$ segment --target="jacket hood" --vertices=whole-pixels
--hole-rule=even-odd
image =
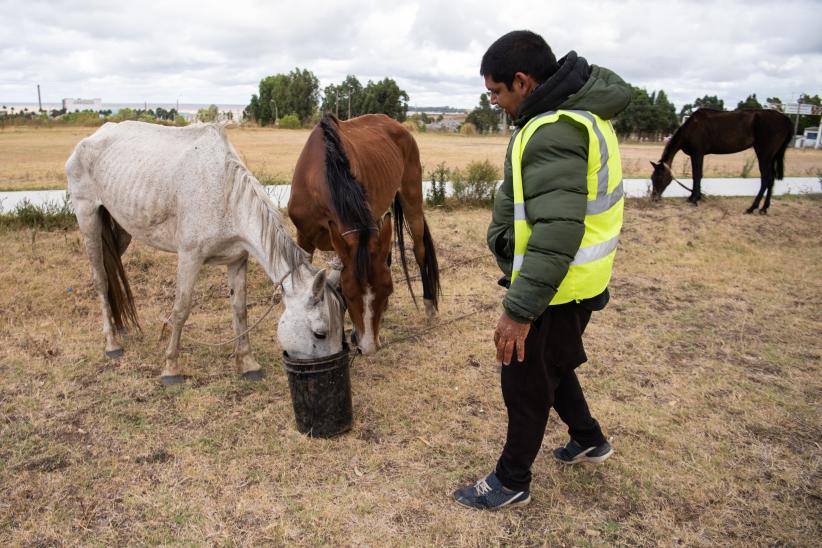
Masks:
[[[522,103],[515,124],[521,128],[530,118],[541,113],[558,109],[566,109],[587,110],[606,120],[610,119],[626,108],[631,99],[631,88],[615,73],[605,68],[589,64],[585,58],[579,57],[575,51],[571,51],[559,61],[559,70],[535,89]]]

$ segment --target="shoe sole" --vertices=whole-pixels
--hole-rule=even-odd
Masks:
[[[576,458],[572,460],[564,460],[559,458],[555,456],[556,460],[564,464],[570,465],[582,463],[592,463],[596,464],[601,463],[608,459],[614,453],[614,449],[610,449],[607,453],[599,456],[593,457],[587,455],[583,455]]]

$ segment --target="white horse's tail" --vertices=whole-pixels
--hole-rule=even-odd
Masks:
[[[104,207],[100,205],[98,212],[102,226],[102,241],[103,261],[108,284],[108,298],[115,326],[119,331],[130,325],[141,331],[133,297],[121,259],[120,240],[123,230]]]

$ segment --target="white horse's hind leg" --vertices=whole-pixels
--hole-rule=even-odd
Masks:
[[[164,369],[160,378],[162,383],[168,385],[177,384],[183,382],[185,378],[178,364],[179,346],[182,329],[191,311],[192,303],[193,287],[203,262],[202,258],[190,253],[181,252],[178,256],[178,262],[175,300],[171,317],[171,335],[165,355],[166,360]]]
[[[246,306],[247,298],[246,284],[247,266],[247,257],[238,262],[228,265],[228,279],[231,292],[231,303],[233,315],[233,322],[235,333],[239,338],[235,344],[235,360],[237,372],[247,380],[262,380],[262,369],[251,353],[249,338],[247,332],[247,310]]]
[[[101,306],[103,333],[106,341],[105,348],[106,357],[114,358],[120,358],[124,351],[115,336],[111,307],[108,298],[108,282],[104,264],[102,234],[103,226],[97,207],[85,202],[75,203],[75,211],[79,227],[84,239],[85,248],[90,262],[94,284]]]

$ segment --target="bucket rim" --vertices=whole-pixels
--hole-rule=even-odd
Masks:
[[[310,358],[306,359],[290,357],[286,351],[281,352],[284,364],[289,365],[307,366],[314,365],[326,365],[341,360],[344,356],[352,354],[347,342],[344,342],[342,350],[335,354],[320,358]]]

